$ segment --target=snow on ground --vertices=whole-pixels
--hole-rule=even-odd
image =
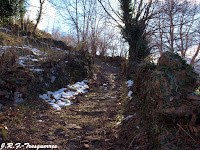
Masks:
[[[124,120],[127,120],[135,116],[137,114],[135,113],[132,115],[127,116]]]
[[[5,50],[14,48],[17,49],[27,49],[31,51],[32,53],[33,51],[33,54],[38,56],[46,54],[44,53],[46,52],[41,52],[40,50],[36,48],[32,48],[32,46],[23,45],[22,47],[18,46],[2,46],[1,45],[0,50]]]
[[[45,71],[43,69],[29,69],[32,71],[38,72]]]
[[[129,79],[126,83],[129,89],[132,85],[133,85],[134,81],[130,80]],[[127,98],[132,99],[132,96],[131,96],[133,92],[131,91],[129,91],[127,95]]]
[[[132,99],[132,96],[131,96],[133,92],[131,91],[130,90],[127,96],[128,97],[131,99]]]
[[[128,120],[136,115],[136,113],[132,114],[134,115],[130,115],[125,118],[123,115],[118,116],[119,120],[116,124],[117,125],[121,124],[122,121],[127,120]]]
[[[34,57],[41,56],[41,55],[43,56],[47,54],[45,52],[41,52],[39,49],[35,48],[34,48],[30,45],[31,46],[24,45],[22,46],[0,46],[0,56],[7,50],[12,49],[27,49],[31,52],[32,52],[33,55],[19,56],[18,60],[17,61],[20,65],[25,66],[35,66],[33,65],[27,65],[26,62],[30,62],[30,61],[34,62],[38,62],[39,60]],[[17,53],[18,50],[16,50]]]
[[[131,80],[130,80],[126,82],[127,86],[130,87],[132,86],[134,82]]]
[[[26,65],[25,62],[27,61],[31,61],[36,62],[40,60],[36,59],[31,57],[34,57],[34,55],[27,55],[26,57],[22,56],[21,55],[18,59],[18,63],[23,66],[35,66],[33,65]]]
[[[55,47],[51,47],[51,49],[52,49],[63,52],[64,53],[69,54],[69,50],[64,50],[60,48]]]
[[[0,27],[0,30],[4,30],[5,31],[10,32],[12,31],[6,28]]]
[[[29,49],[33,52],[33,54],[38,56],[41,55],[41,51],[36,48],[31,48],[33,49]]]
[[[85,90],[89,88],[89,87],[86,82],[88,81],[84,80],[82,82],[78,82],[72,85],[68,85],[68,88],[67,88],[64,88],[61,89],[57,91],[52,92],[50,91],[47,92],[47,94],[40,95],[40,98],[44,99],[47,102],[51,105],[52,105],[53,108],[57,110],[60,110],[62,106],[67,106],[72,104],[73,103],[69,100],[80,93],[84,93],[89,91]],[[68,89],[69,88],[72,89],[74,89],[75,90],[71,91]]]

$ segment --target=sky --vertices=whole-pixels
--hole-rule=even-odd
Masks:
[[[44,30],[50,33],[52,33],[55,28],[55,31],[58,27],[60,32],[60,33],[64,35],[65,33],[65,35],[69,33],[70,33],[70,23],[64,22],[62,21],[63,19],[59,14],[54,6],[46,0],[44,4],[43,12],[41,20],[38,26],[38,27],[40,30]],[[29,19],[31,20],[36,21],[36,17],[39,10],[40,5],[39,0],[29,0],[28,4],[29,2],[30,7],[27,8],[26,18],[27,17],[31,18]],[[190,0],[195,2],[198,4],[200,4],[200,0]],[[116,2],[118,0],[110,0],[111,2],[114,1]],[[56,2],[60,2],[61,1],[57,0]],[[113,3],[116,5],[117,5],[117,3]],[[112,2],[111,4],[113,4]]]
[[[52,33],[53,27],[54,29],[58,28],[62,28],[60,29],[64,32],[68,32],[69,28],[66,24],[62,22],[62,17],[57,12],[55,7],[53,7],[51,3],[50,3],[46,0],[44,4],[43,14],[42,17],[41,21],[38,26],[39,29],[44,30],[48,32]],[[28,2],[30,5],[30,7],[28,7],[28,10],[25,16],[30,18],[30,20],[36,21],[36,17],[39,10],[40,5],[39,0],[28,0]],[[200,4],[200,0],[190,0],[199,4]],[[118,4],[116,3],[112,3],[112,6],[114,4]],[[112,2],[112,0],[110,1]]]
[[[44,30],[50,33],[52,33],[53,29],[61,28],[62,30],[62,32],[66,32],[70,29],[60,21],[62,20],[61,16],[59,16],[56,10],[52,5],[51,3],[50,3],[46,0],[44,4],[44,6],[41,20],[39,24],[38,23],[38,27],[40,30]],[[31,6],[27,8],[27,12],[25,17],[28,18],[33,21],[36,22],[36,19],[40,6],[39,0],[29,0],[28,3]]]

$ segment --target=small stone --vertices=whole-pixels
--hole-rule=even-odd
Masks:
[[[85,130],[89,131],[93,131],[95,129],[89,126],[87,126],[86,125]]]
[[[75,138],[71,139],[69,139],[69,142],[78,143],[79,143],[79,140]]]
[[[44,81],[43,77],[39,77],[39,81],[42,82]]]
[[[92,142],[93,147],[97,149],[101,148],[101,141],[98,139],[93,139]]]
[[[51,145],[55,145],[55,142],[51,141],[50,140],[47,144]]]
[[[54,83],[56,79],[55,75],[54,77],[53,75],[51,78],[51,83]]]
[[[84,148],[89,148],[89,144],[83,144]]]
[[[28,82],[24,79],[18,79],[17,81],[16,79],[16,84],[19,85],[26,85],[27,83]]]
[[[170,100],[171,101],[175,100],[174,99],[171,95]]]
[[[83,128],[79,126],[78,126],[75,124],[69,124],[65,126],[67,127],[67,128],[71,130],[74,130],[79,129],[79,130]]]
[[[21,98],[23,94],[17,91],[14,93],[14,95],[15,99],[20,98]]]
[[[88,144],[90,142],[88,140],[84,140],[80,142],[83,143]]]
[[[48,136],[48,141],[52,141],[56,139],[55,138],[54,136]]]
[[[97,139],[91,136],[86,136],[85,139],[89,141],[92,141]]]
[[[69,138],[70,137],[67,133],[66,135],[65,133],[64,138]]]
[[[20,104],[24,102],[24,99],[22,98],[18,98],[14,100],[14,104]]]
[[[79,144],[80,141],[78,139],[74,138],[69,140],[67,145],[69,149],[77,149],[77,147],[78,147],[80,143]]]
[[[8,92],[4,90],[5,91],[0,91],[0,96],[4,96],[7,95]]]
[[[6,82],[0,79],[0,85],[5,85],[6,83]]]
[[[4,109],[3,108],[3,104],[0,104],[0,110]]]

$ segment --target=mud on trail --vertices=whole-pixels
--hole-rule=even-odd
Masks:
[[[74,150],[79,149],[86,150],[101,149],[99,150],[112,149],[121,149],[118,147],[116,147],[118,133],[116,124],[118,112],[120,109],[121,105],[119,105],[120,101],[121,89],[122,78],[120,76],[120,72],[119,68],[114,67],[102,62],[96,60],[95,64],[98,70],[96,79],[90,86],[89,92],[83,95],[77,96],[74,104],[70,106],[64,107],[59,111],[52,108],[42,100],[40,100],[40,104],[36,106],[36,104],[32,103],[32,107],[24,106],[18,106],[6,112],[8,117],[5,124],[8,126],[9,132],[8,137],[8,142],[18,143],[26,143],[44,145],[50,144],[51,145],[56,145],[62,150],[66,149]]]

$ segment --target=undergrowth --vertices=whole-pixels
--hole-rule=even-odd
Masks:
[[[132,96],[132,100],[127,100],[124,95],[124,112],[128,115],[135,113],[137,113],[137,117],[123,122],[121,129],[121,138],[125,138],[129,150],[130,148],[137,149],[195,149],[199,147],[199,138],[200,128],[198,120],[199,120],[199,104],[195,105],[189,100],[187,100],[187,95],[191,93],[193,94],[197,84],[195,83],[197,76],[192,67],[186,64],[184,60],[181,60],[179,56],[175,56],[169,62],[163,59],[158,66],[150,63],[145,63],[138,65],[138,67],[134,68],[134,74],[130,74],[129,77],[134,81],[134,85],[130,88],[133,92]],[[138,125],[142,127],[136,131],[134,127]],[[172,66],[162,66],[161,64],[167,65],[167,63],[171,63]],[[200,93],[198,87],[196,90],[196,94]]]

